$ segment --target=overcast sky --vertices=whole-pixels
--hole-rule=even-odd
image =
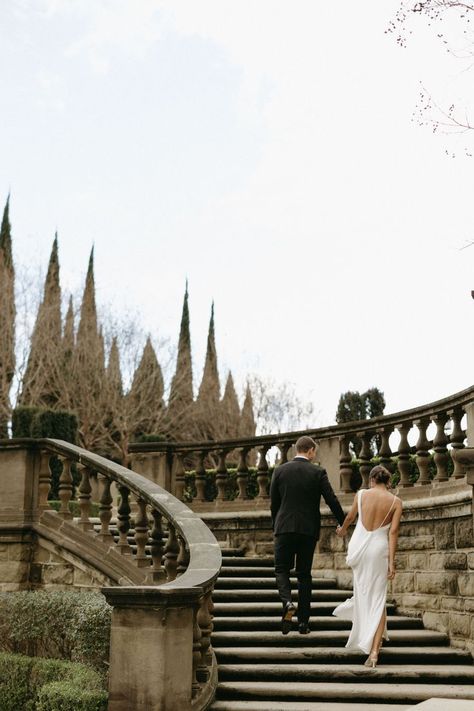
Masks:
[[[474,239],[472,202],[474,137],[436,134],[412,121],[422,81],[441,105],[469,103],[465,89],[473,81],[465,60],[451,58],[421,17],[414,18],[407,48],[401,49],[386,29],[399,3],[370,0],[365,3],[263,0],[12,0],[0,3],[0,201],[10,192],[16,264],[46,265],[54,233],[58,229],[63,288],[75,291],[82,285],[91,246],[95,244],[98,300],[137,311],[144,326],[155,337],[176,340],[185,281],[188,277],[196,377],[200,379],[211,300],[216,302],[216,333],[222,378],[230,367],[241,389],[248,371],[294,383],[299,393],[315,403],[314,426],[332,423],[340,392],[377,386],[385,392],[389,412],[440,398],[473,384],[474,248],[460,249]]]

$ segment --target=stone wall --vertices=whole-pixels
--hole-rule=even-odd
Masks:
[[[389,584],[389,597],[393,599],[400,613],[423,618],[426,628],[448,632],[453,645],[467,648],[474,653],[474,545],[472,488],[461,481],[435,487],[415,487],[401,492],[404,506],[396,563],[397,572],[394,581]],[[239,516],[227,514],[208,514],[202,515],[223,546],[244,548],[247,555],[271,555],[273,551],[270,516],[268,511],[243,513]],[[314,574],[329,577],[335,576],[340,587],[352,588],[352,574],[345,561],[348,536],[345,541],[335,536],[335,520],[327,513],[323,514],[321,536],[313,563]],[[349,497],[340,497],[346,510],[350,503]]]

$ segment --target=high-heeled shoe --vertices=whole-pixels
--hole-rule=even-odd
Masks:
[[[378,654],[375,654],[371,653],[365,662],[364,665],[373,669],[376,667],[378,660]]]

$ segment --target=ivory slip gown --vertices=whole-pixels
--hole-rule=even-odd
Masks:
[[[391,523],[383,525],[392,511],[395,500],[395,496],[391,507],[379,528],[369,531],[364,527],[363,522],[362,502],[364,490],[358,490],[358,521],[348,546],[346,561],[353,571],[353,597],[338,605],[333,612],[334,616],[353,621],[352,628],[346,646],[348,648],[358,648],[367,654],[371,652],[373,639],[385,609],[388,579],[388,558],[389,554],[388,535]],[[386,622],[383,637],[388,641],[387,627]]]

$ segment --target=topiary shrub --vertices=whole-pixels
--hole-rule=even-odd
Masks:
[[[105,678],[92,669],[80,664],[59,660],[26,657],[18,654],[0,653],[0,711],[107,711],[107,694],[104,688]]]
[[[22,438],[31,437],[31,428],[33,419],[40,409],[36,407],[16,407],[12,413],[12,436],[15,438]]]
[[[108,667],[111,614],[112,609],[101,594],[92,592],[64,591],[24,591],[0,593],[0,650],[36,656],[66,659],[90,665],[102,672]]]

